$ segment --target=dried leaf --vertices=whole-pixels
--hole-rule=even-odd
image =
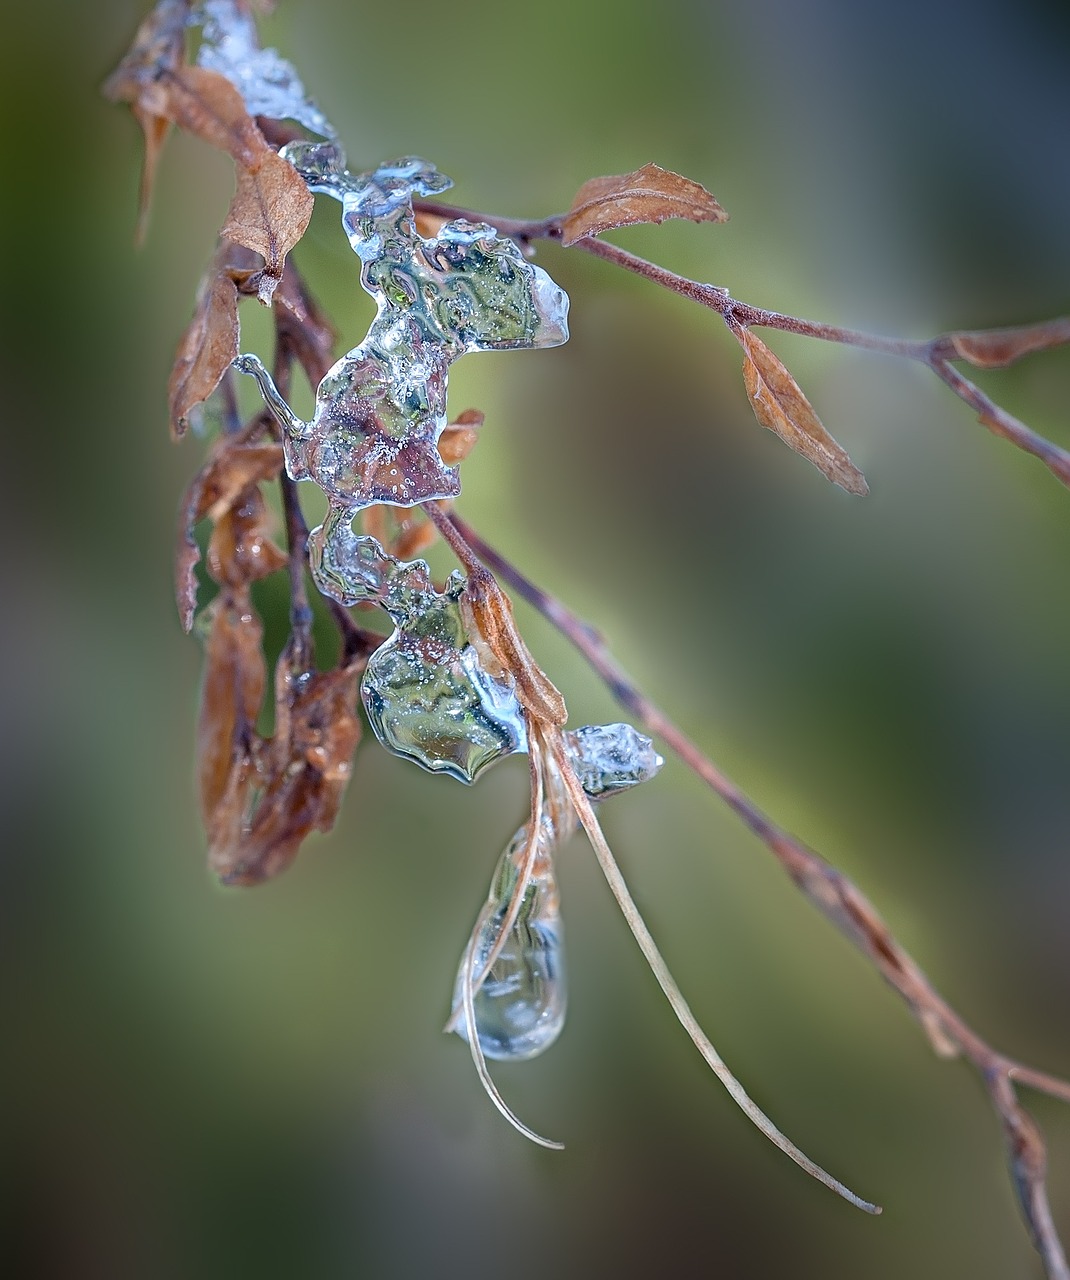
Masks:
[[[265,262],[264,274],[259,287],[260,302],[267,304],[282,277],[286,255],[302,237],[311,219],[314,199],[304,181],[289,162],[269,149],[256,170],[239,168],[236,192],[221,233],[227,239],[260,253]]]
[[[863,475],[854,465],[845,451],[828,433],[791,374],[769,348],[747,328],[732,329],[745,351],[743,376],[754,414],[760,425],[775,432],[785,443],[812,463],[830,480],[850,493],[861,495],[868,493],[868,486]]]
[[[990,330],[957,332],[946,335],[957,356],[980,368],[995,368],[1008,366],[1027,354],[1048,349],[1070,342],[1070,316],[1032,325]]]
[[[448,424],[439,439],[438,444],[439,453],[444,463],[449,466],[456,465],[468,457],[478,440],[478,433],[484,422],[485,416],[480,410],[472,408],[462,411],[454,421]]]
[[[139,189],[138,212],[135,236],[136,244],[141,245],[145,239],[159,157],[171,127],[170,121],[163,117],[153,115],[136,104],[131,109],[143,132],[144,144],[144,156]]]
[[[433,239],[437,237],[442,228],[449,219],[443,215],[430,213],[422,210],[416,210],[414,214],[414,221],[418,233],[425,239]]]
[[[515,624],[511,603],[490,573],[470,573],[460,604],[468,636],[479,653],[481,666],[492,675],[509,674],[515,682],[517,698],[528,714],[538,722],[547,725],[564,725],[568,715],[563,697],[535,661]]]
[[[156,79],[163,69],[177,70],[182,62],[188,13],[187,0],[160,0],[139,26],[130,48],[102,87],[103,94],[109,101],[135,103],[140,99],[146,85]]]
[[[181,128],[229,154],[241,168],[256,170],[267,155],[277,155],[265,141],[253,118],[247,113],[241,93],[226,77],[217,72],[196,66],[183,66],[173,70],[165,70],[149,83],[142,85],[139,101],[144,108],[169,119]]]
[[[274,318],[280,337],[284,337],[312,387],[317,386],[334,362],[333,351],[335,339],[335,331],[316,302],[308,293],[296,272],[289,265],[284,270],[279,286],[273,296]]]
[[[150,108],[144,99],[153,93],[151,86],[162,70],[177,71],[182,65],[187,9],[184,0],[166,0],[155,7],[139,27],[131,48],[105,83],[101,92],[111,101],[129,103],[144,136],[144,155],[139,197],[139,209],[136,236],[139,243],[144,239],[158,159],[169,129],[169,117]]]
[[[216,844],[210,854],[212,866],[227,884],[249,886],[275,876],[289,866],[304,839],[313,830],[328,831],[333,825],[352,771],[352,760],[362,732],[356,709],[362,660],[326,673],[304,671],[287,649],[280,658],[276,674],[276,732],[263,754],[262,776],[258,780],[260,795],[254,810],[228,845]]]
[[[206,400],[218,385],[230,363],[238,353],[239,336],[237,287],[228,274],[218,270],[203,290],[193,317],[179,344],[169,381],[169,410],[172,435],[177,440],[184,435],[188,425],[187,416],[192,408]]]
[[[266,679],[262,648],[262,627],[245,593],[222,592],[212,606],[212,619],[206,649],[206,664],[198,726],[198,777],[202,816],[211,844],[229,841],[240,828],[246,804],[246,786],[251,775],[256,741],[255,725],[260,710]]]
[[[194,572],[200,553],[193,532],[195,525],[209,514],[216,521],[236,503],[240,495],[251,486],[273,479],[279,474],[283,463],[282,447],[278,445],[236,445],[226,444],[201,470],[190,485],[180,508],[181,514],[175,560],[176,599],[183,627],[188,632],[192,626],[196,603],[196,580]],[[267,563],[266,555],[260,563]]]
[[[239,500],[218,519],[209,542],[207,560],[210,576],[222,585],[234,588],[243,587],[284,567],[287,563],[286,555],[271,541],[269,534],[270,518],[259,488],[252,486],[244,491]]]
[[[652,163],[625,175],[594,178],[585,183],[576,194],[570,210],[562,222],[562,241],[566,246],[616,227],[644,223],[660,223],[673,217],[697,221],[725,222],[729,216],[713,196],[700,184]]]
[[[109,85],[115,92],[130,96],[142,121],[168,120],[232,156],[237,166],[237,190],[221,234],[236,243],[262,254],[265,264],[258,291],[261,302],[268,303],[282,275],[285,256],[303,235],[311,216],[314,198],[293,167],[266,142],[254,119],[248,114],[241,93],[223,74],[198,66],[145,66],[138,63]],[[158,126],[143,124],[147,140],[147,163],[156,161],[148,146],[149,130]]]

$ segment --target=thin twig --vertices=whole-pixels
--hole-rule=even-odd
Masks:
[[[934,989],[922,970],[901,946],[866,896],[845,876],[813,850],[772,821],[637,687],[613,658],[598,631],[528,579],[454,513],[448,518],[459,536],[483,562],[541,613],[575,646],[621,704],[653,735],[658,737],[717,794],[776,857],[798,888],[871,962],[908,1005],[938,1056],[964,1055],[979,1073],[1004,1129],[1010,1169],[1026,1221],[1051,1280],[1070,1280],[1070,1270],[1051,1218],[1046,1188],[1046,1148],[1039,1129],[1017,1101],[1014,1084],[1025,1085],[1070,1103],[1070,1083],[1014,1061],[986,1043]]]
[[[558,732],[555,742],[555,758],[570,797],[613,895],[650,968],[676,1016],[707,1064],[732,1098],[755,1127],[802,1169],[856,1207],[875,1215],[883,1212],[879,1206],[860,1197],[804,1154],[765,1114],[752,1100],[722,1058],[696,1019],[671,974],[635,904],[605,838],[593,809],[578,780]]]
[[[732,297],[727,288],[687,278],[606,241],[589,236],[569,246],[596,256],[720,314],[730,326],[763,327],[916,361],[930,368],[958,397],[977,411],[980,422],[995,434],[1042,461],[1061,482],[1070,487],[1070,452],[1039,435],[990,399],[978,387],[949,366],[949,360],[968,359],[955,343],[956,334],[941,334],[926,340],[906,340],[817,322],[757,307]],[[417,201],[415,207],[427,213],[485,222],[526,246],[536,239],[561,239],[563,214],[539,220],[522,220],[499,217],[436,202]],[[1033,340],[1007,360],[1006,364],[1029,351],[1039,351],[1070,343],[1070,317],[1058,317],[1050,321],[1021,327]],[[1016,330],[997,330],[992,333],[1013,335]]]

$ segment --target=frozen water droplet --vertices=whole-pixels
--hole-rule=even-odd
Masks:
[[[536,1056],[553,1044],[563,1028],[567,1006],[567,988],[558,891],[549,850],[555,841],[552,829],[544,818],[541,842],[547,847],[540,855],[521,901],[517,916],[474,999],[475,1028],[484,1057],[499,1060],[522,1060]],[[470,966],[474,977],[481,973],[505,921],[527,850],[528,828],[520,828],[502,856],[494,874],[481,926],[462,963],[453,994],[455,1009],[463,1003],[464,971]],[[458,1034],[468,1040],[464,1020],[457,1023]]]
[[[587,725],[565,734],[566,741],[575,771],[585,792],[592,798],[602,798],[652,778],[664,764],[663,759],[654,749],[651,739],[639,733],[625,722],[601,726]]]

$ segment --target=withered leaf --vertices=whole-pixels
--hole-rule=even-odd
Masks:
[[[257,738],[255,730],[266,682],[260,621],[251,607],[247,592],[223,592],[213,601],[211,625],[206,646],[206,663],[198,725],[198,778],[202,816],[211,843],[231,840],[240,829],[246,803],[246,786],[253,770]]]
[[[206,400],[217,387],[230,363],[239,352],[238,292],[235,283],[226,272],[217,271],[209,280],[200,297],[193,317],[180,341],[169,380],[168,391],[170,422],[173,439],[180,439],[188,427],[187,419],[190,409]]]
[[[144,141],[144,155],[139,197],[139,210],[136,236],[139,243],[144,239],[158,159],[169,128],[168,117],[152,109],[144,99],[153,94],[152,83],[164,70],[177,71],[182,64],[187,11],[185,0],[165,0],[157,4],[140,26],[130,49],[104,85],[102,91],[110,101],[130,103],[135,117],[142,130]]]
[[[288,868],[307,834],[314,830],[328,831],[333,825],[352,771],[352,760],[362,732],[357,712],[358,682],[365,663],[363,659],[329,672],[308,672],[295,668],[289,651],[283,651],[276,672],[276,732],[262,753],[261,776],[256,781],[260,794],[254,809],[227,844],[215,843],[210,852],[211,865],[227,884],[247,886],[262,882]]]
[[[593,178],[580,187],[562,224],[562,241],[566,246],[616,227],[644,223],[660,223],[672,217],[697,221],[725,222],[729,216],[715,198],[700,184],[650,162],[629,174]]]
[[[260,253],[266,263],[259,290],[260,301],[267,303],[281,278],[285,257],[302,236],[312,215],[313,197],[295,169],[267,143],[236,87],[223,75],[199,66],[160,68],[154,78],[139,80],[136,86],[137,109],[151,117],[168,120],[231,155],[237,165],[237,190],[221,233],[231,241]]]
[[[169,119],[181,128],[229,154],[241,168],[256,169],[266,154],[276,154],[265,141],[253,118],[247,113],[241,93],[226,77],[217,72],[196,66],[182,66],[172,70],[167,70],[142,88],[139,101],[144,108]]]
[[[470,408],[461,412],[454,421],[448,424],[438,441],[439,454],[446,465],[456,465],[468,457],[477,442],[479,430],[484,423],[485,415],[478,409]]]
[[[220,234],[228,239],[260,253],[266,263],[259,289],[260,302],[267,304],[282,276],[286,256],[302,237],[311,219],[314,199],[306,184],[290,163],[269,148],[256,169],[238,168],[237,189]]]
[[[306,290],[297,272],[289,264],[284,270],[280,284],[273,296],[274,319],[280,336],[285,338],[312,387],[318,385],[334,362],[333,349],[336,335],[333,328],[317,303]]]
[[[218,521],[250,486],[274,479],[281,470],[283,459],[281,445],[241,445],[225,444],[200,471],[188,488],[180,508],[180,519],[175,560],[176,599],[183,627],[188,632],[192,626],[196,603],[196,581],[194,570],[201,556],[193,532],[196,523],[208,515]],[[273,553],[261,547],[261,563],[267,564]]]
[[[786,444],[811,462],[830,480],[850,493],[862,495],[868,494],[868,486],[862,473],[854,466],[846,452],[826,430],[791,374],[769,348],[747,328],[734,328],[733,332],[744,348],[743,376],[753,411],[759,424],[777,434]]]
[[[156,116],[142,109],[138,104],[133,104],[133,113],[142,130],[144,142],[144,154],[139,188],[138,213],[135,236],[136,243],[140,246],[145,240],[159,157],[171,127],[171,122],[164,117]]]
[[[562,695],[535,661],[515,624],[511,603],[490,574],[484,573],[470,573],[465,591],[459,602],[468,637],[480,655],[481,666],[492,674],[508,673],[514,680],[518,700],[532,718],[544,725],[564,725],[569,715]]]
[[[218,518],[209,541],[207,561],[210,575],[219,583],[231,587],[243,587],[284,567],[287,563],[286,556],[271,540],[269,532],[270,518],[260,490],[254,485],[245,490],[236,502]]]
[[[1004,367],[1033,352],[1045,350],[1070,342],[1070,317],[1062,317],[1057,320],[1022,326],[990,330],[957,332],[946,335],[957,356],[980,368]]]

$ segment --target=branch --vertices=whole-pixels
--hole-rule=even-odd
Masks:
[[[1046,1187],[1046,1146],[1037,1125],[1019,1104],[1014,1085],[1024,1085],[1070,1103],[1070,1083],[1021,1064],[996,1050],[980,1037],[938,993],[918,965],[900,945],[870,901],[846,876],[763,813],[662,711],[635,686],[610,653],[601,635],[555,598],[530,581],[455,514],[448,520],[467,545],[572,643],[623,706],[653,735],[658,737],[717,794],[774,855],[802,893],[862,953],[901,996],[940,1057],[964,1056],[977,1070],[1003,1128],[1009,1168],[1033,1242],[1044,1261],[1049,1280],[1070,1280],[1070,1270],[1051,1217]]]
[[[977,386],[950,367],[949,360],[965,360],[980,367],[998,367],[1012,363],[1025,354],[1070,343],[1070,316],[1030,325],[986,331],[945,333],[928,340],[912,341],[812,321],[755,306],[732,297],[726,288],[686,278],[606,241],[590,236],[569,245],[609,262],[720,314],[730,329],[766,327],[803,336],[913,360],[930,368],[956,395],[975,410],[983,426],[1038,459],[1064,484],[1070,487],[1070,452],[1039,435],[990,399]],[[433,216],[483,221],[527,247],[539,239],[561,240],[565,214],[538,220],[522,220],[499,217],[433,201],[415,201],[414,208]]]

